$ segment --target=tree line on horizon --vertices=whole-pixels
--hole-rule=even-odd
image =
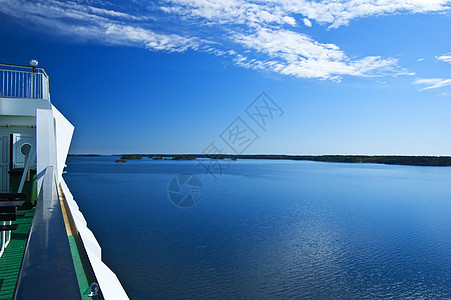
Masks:
[[[395,165],[429,166],[451,166],[451,156],[407,156],[385,155],[377,155],[373,156],[365,155],[283,155],[261,154],[156,154],[148,155],[128,154],[121,157],[122,160],[130,159],[142,159],[143,156],[153,159],[160,159],[169,157],[173,160],[192,160],[198,158],[223,159],[262,159],[285,160],[301,160],[325,162],[352,163],[371,163]]]

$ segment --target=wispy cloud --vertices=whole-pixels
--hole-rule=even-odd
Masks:
[[[146,48],[154,50],[164,50],[178,52],[183,52],[190,48],[196,50],[197,50],[198,46],[197,38],[187,38],[174,34],[158,34],[150,30],[143,29],[143,28],[124,25],[112,24],[105,25],[105,34],[108,36],[109,40],[118,44],[122,42],[126,44],[133,43],[144,46]]]
[[[352,19],[361,18],[370,16],[397,13],[415,13],[442,12],[450,9],[450,1],[446,0],[354,0],[348,0],[346,1],[334,0],[314,1],[300,0],[273,0],[269,3],[279,4],[283,7],[283,11],[290,13],[300,14],[319,23],[326,24],[330,24],[328,28],[337,28],[344,25],[348,25]]]
[[[311,22],[308,18],[304,18],[303,21],[304,25],[308,27],[312,27],[312,23]]]
[[[399,65],[396,59],[378,56],[350,57],[335,44],[317,41],[308,35],[308,31],[314,21],[329,28],[337,28],[350,23],[353,19],[382,14],[443,12],[450,9],[451,1],[447,0],[300,0],[158,0],[151,3],[134,1],[117,4],[101,0],[93,1],[74,0],[70,1],[46,0],[0,0],[0,14],[6,15],[19,19],[28,24],[75,39],[81,39],[109,44],[140,47],[155,51],[183,52],[189,49],[229,57],[238,66],[304,78],[315,78],[339,81],[342,76],[371,76],[408,74]],[[449,56],[444,55],[436,58],[448,62]]]
[[[426,85],[427,87],[421,89],[420,91],[421,91],[449,86],[451,85],[451,79],[435,78],[423,79],[419,78],[421,79],[416,79],[413,83],[413,84],[420,85]]]
[[[158,33],[149,28],[145,28],[147,20],[152,19],[147,16],[137,16],[127,13],[104,8],[100,8],[71,1],[65,2],[52,0],[46,1],[38,1],[18,3],[18,1],[10,0],[0,0],[0,12],[26,21],[32,23],[41,25],[48,29],[49,28],[58,33],[74,39],[78,38],[110,44],[116,44],[142,47],[153,50],[160,50],[180,52],[185,51],[190,48],[196,50],[199,44],[198,38],[181,36],[176,34]]]
[[[255,22],[260,23],[284,23],[295,24],[295,18],[291,15],[300,15],[323,24],[330,24],[329,28],[337,28],[344,25],[348,25],[350,20],[369,16],[395,13],[400,12],[413,13],[442,12],[451,9],[450,0],[328,0],[319,1],[305,0],[279,0],[257,1],[233,0],[167,0],[166,2],[173,5],[169,7],[164,7],[165,10],[178,13],[186,16],[197,17],[201,17],[209,20],[223,23],[230,22],[251,23]]]
[[[370,76],[373,71],[393,71],[396,67],[397,61],[394,59],[384,59],[380,57],[368,57],[354,61],[349,58],[335,44],[323,44],[315,41],[306,35],[287,30],[273,30],[261,28],[254,34],[237,34],[232,37],[235,43],[243,45],[246,49],[251,50],[259,54],[264,54],[263,59],[249,59],[246,57],[240,57],[237,62],[238,64],[249,68],[258,69],[268,69],[282,74],[305,78],[338,79],[342,75],[365,76]]]
[[[438,60],[451,63],[451,54],[445,54],[447,55],[436,56],[435,58]]]
[[[209,22],[221,24],[245,24],[249,26],[262,26],[266,24],[286,24],[294,26],[296,22],[294,18],[290,16],[282,9],[278,3],[265,4],[265,2],[239,0],[166,0],[167,5],[161,6],[165,12],[176,13],[187,18],[193,18],[195,19],[202,18]]]

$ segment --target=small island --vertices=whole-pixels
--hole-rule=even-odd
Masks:
[[[170,155],[169,157],[167,156],[162,155],[154,156],[153,155],[147,156],[153,160],[195,160],[197,157],[194,155],[188,155],[182,154],[184,155]]]
[[[129,160],[141,160],[142,158],[142,156],[140,155],[122,155],[120,159],[115,160],[116,163],[126,163],[128,159]]]
[[[196,158],[196,156],[192,155],[177,155],[173,157],[172,160],[195,160]]]
[[[141,160],[143,157],[140,155],[123,155],[122,157],[121,155],[121,160]]]

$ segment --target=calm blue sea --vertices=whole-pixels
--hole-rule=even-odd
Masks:
[[[102,247],[104,260],[118,276],[131,299],[292,299],[451,299],[451,167],[421,167],[264,160],[240,160],[221,163],[226,169],[212,177],[201,164],[209,161],[157,161],[146,158],[121,164],[113,162],[119,157],[69,157],[64,177],[88,223]],[[182,195],[195,190],[196,205],[182,209],[171,202],[168,192],[176,190],[178,178],[180,183],[193,174],[203,188],[185,185],[179,190]]]

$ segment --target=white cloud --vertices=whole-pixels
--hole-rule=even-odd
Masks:
[[[140,2],[115,4],[101,0],[93,1],[74,0],[70,1],[46,0],[23,1],[13,0],[0,0],[0,13],[15,17],[46,31],[62,34],[73,39],[81,38],[90,41],[133,46],[158,51],[182,52],[190,49],[231,58],[238,66],[304,78],[318,78],[339,81],[342,76],[377,76],[389,74],[393,76],[411,74],[399,67],[396,59],[377,56],[349,57],[335,44],[316,41],[311,37],[301,32],[305,27],[297,25],[297,21],[310,28],[313,21],[334,28],[347,24],[354,19],[380,14],[442,12],[450,8],[451,0],[267,0],[157,0],[148,6],[139,7]],[[436,58],[445,61],[449,61],[449,56],[445,55]]]
[[[251,1],[239,0],[165,0],[171,6],[161,6],[165,12],[176,13],[188,18],[201,18],[221,24],[229,23],[236,24],[246,24],[252,26],[267,24],[285,24],[293,26],[296,25],[295,19],[282,10],[278,5],[266,5],[263,3],[255,3]]]
[[[451,54],[448,54],[444,55],[434,57],[438,60],[441,60],[442,61],[451,63]]]
[[[186,20],[193,19],[199,24],[203,23],[208,26],[225,26],[226,30],[226,35],[232,41],[232,45],[241,45],[248,51],[252,51],[253,55],[246,54],[246,60],[241,55],[235,59],[236,64],[248,68],[264,70],[269,70],[283,74],[306,78],[336,79],[343,75],[364,76],[382,75],[389,73],[395,76],[400,75],[414,75],[398,67],[396,59],[375,56],[360,58],[349,58],[336,45],[316,42],[308,36],[294,30],[288,30],[286,25],[296,27],[295,17],[304,16],[300,20],[308,27],[312,26],[311,19],[323,24],[329,24],[329,28],[336,28],[348,24],[350,20],[374,15],[403,12],[410,13],[439,12],[448,10],[450,1],[444,0],[339,0],[310,1],[304,0],[280,0],[258,1],[232,0],[166,0],[169,6],[164,6],[164,11],[177,14]]]
[[[375,15],[389,14],[401,12],[412,13],[442,12],[450,9],[451,1],[447,0],[325,0],[321,1],[305,0],[280,0],[258,1],[234,0],[165,0],[170,6],[163,6],[163,10],[177,13],[186,16],[203,18],[221,23],[274,23],[295,25],[295,20],[291,15],[301,15],[305,17],[304,22],[314,20],[323,24],[330,24],[329,28],[337,28],[344,25],[348,25],[350,20]]]
[[[447,11],[451,8],[449,0],[345,0],[328,0],[318,1],[296,0],[273,0],[269,3],[281,5],[286,13],[292,13],[299,14],[323,24],[330,24],[329,28],[337,28],[344,25],[348,25],[352,19],[361,18],[375,15],[390,14],[399,12],[414,13],[439,12]]]
[[[190,48],[196,50],[198,47],[198,42],[192,38],[190,39],[173,34],[167,35],[158,34],[150,30],[142,29],[144,28],[130,26],[113,24],[107,24],[104,32],[108,37],[109,41],[115,43],[135,43],[139,45],[142,45],[147,48],[153,50],[164,50],[174,52],[183,52]]]
[[[80,4],[76,2],[63,2],[51,0],[45,1],[23,2],[19,8],[16,1],[10,0],[0,0],[0,11],[18,18],[40,25],[64,35],[69,36],[73,39],[78,38],[99,41],[109,44],[117,44],[143,47],[153,50],[163,50],[173,52],[180,52],[190,49],[198,49],[199,39],[192,37],[185,37],[175,34],[156,33],[154,30],[144,28],[139,25],[132,25],[133,23],[140,24],[149,19],[147,16],[136,16],[126,13],[103,8],[97,8],[92,6]]]
[[[413,84],[422,85],[426,85],[428,86],[420,90],[421,91],[449,86],[451,85],[451,79],[435,78],[423,79],[419,78],[421,79],[416,79],[413,83]]]
[[[242,45],[246,48],[260,54],[264,54],[266,58],[249,60],[240,60],[239,64],[248,68],[271,70],[282,74],[305,78],[338,79],[342,75],[365,76],[372,76],[374,71],[379,72],[393,72],[396,68],[397,60],[393,59],[384,59],[378,56],[373,56],[354,61],[347,57],[339,47],[333,44],[323,44],[315,41],[306,35],[287,30],[273,30],[261,28],[254,34],[237,34],[232,37],[234,42]]]
[[[311,22],[308,18],[304,18],[303,21],[304,25],[308,27],[312,27],[312,23]]]

